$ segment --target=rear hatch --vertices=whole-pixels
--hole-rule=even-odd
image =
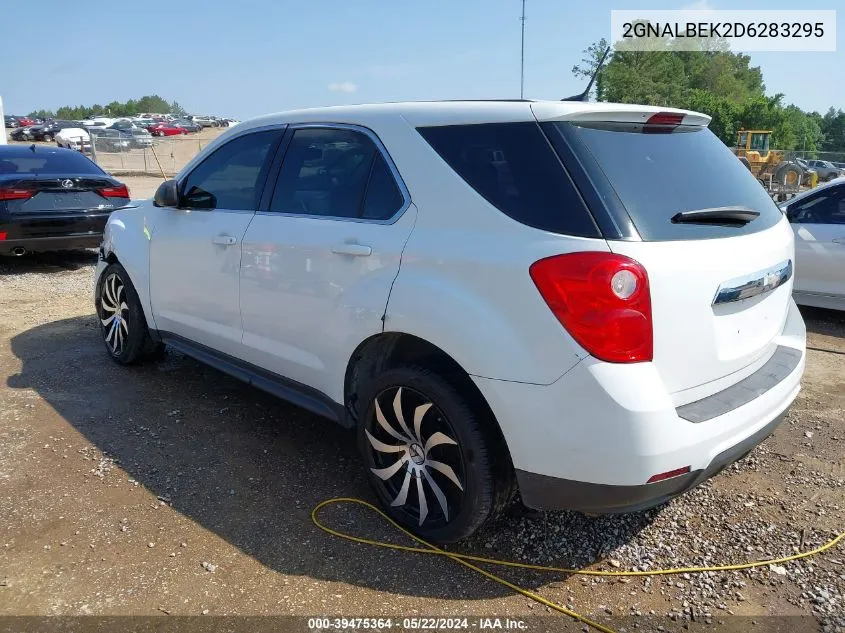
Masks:
[[[620,238],[607,240],[612,251],[636,259],[647,270],[651,293],[654,345],[653,362],[677,404],[683,404],[685,389],[693,400],[707,395],[706,384],[713,383],[713,392],[727,387],[724,379],[734,373],[738,380],[774,353],[777,337],[782,333],[790,305],[794,256],[793,232],[769,195],[725,145],[706,128],[707,116],[672,112],[655,117],[655,110],[561,112],[534,110],[557,151],[576,157],[592,188],[620,231]]]

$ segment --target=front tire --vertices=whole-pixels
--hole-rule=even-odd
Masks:
[[[120,263],[113,263],[104,270],[98,282],[95,305],[105,346],[112,359],[119,364],[124,365],[132,364],[143,358],[160,355],[163,345],[152,338],[149,331],[138,295],[126,271]]]
[[[495,437],[484,425],[493,423],[453,386],[451,382],[424,367],[404,366],[386,371],[370,384],[365,398],[366,412],[358,422],[358,443],[372,488],[388,515],[404,527],[429,541],[443,543],[454,542],[470,536],[506,504],[500,498],[507,494],[502,477],[496,477],[498,448]]]

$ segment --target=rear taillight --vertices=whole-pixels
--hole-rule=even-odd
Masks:
[[[645,125],[672,126],[676,126],[681,125],[684,117],[683,113],[658,112],[650,116]]]
[[[591,355],[601,360],[620,363],[651,361],[653,354],[653,333],[650,294],[647,272],[639,262],[621,255],[601,252],[580,252],[549,257],[536,262],[529,267],[531,277],[550,309],[573,338]]]
[[[112,197],[129,198],[129,193],[127,187],[124,185],[119,185],[121,186],[102,188],[97,191],[103,196],[106,197]]]
[[[0,188],[0,201],[9,200],[25,200],[35,196],[35,191],[31,189],[5,188]]]
[[[6,240],[7,236],[7,232],[0,232],[0,241],[2,241]]]

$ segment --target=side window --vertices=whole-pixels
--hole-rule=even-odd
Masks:
[[[216,150],[193,170],[184,181],[180,206],[184,208],[209,209],[256,210],[271,156],[270,151],[280,134],[276,129],[238,136]]]
[[[394,216],[404,203],[402,194],[385,160],[381,154],[377,153],[372,169],[363,204],[362,217],[366,219],[381,220],[386,220]]]
[[[286,151],[270,205],[270,211],[284,213],[346,218],[361,218],[380,219],[391,216],[401,207],[401,195],[378,149],[368,136],[355,130],[336,128],[309,128],[296,129]],[[396,194],[400,200],[394,204]]]
[[[599,233],[577,190],[537,123],[494,123],[418,128],[419,132],[447,164],[469,185],[497,209],[518,222],[539,229],[577,236],[598,237]]]
[[[827,224],[845,225],[845,187],[841,186],[828,189],[789,207],[788,216],[791,222],[796,223]]]

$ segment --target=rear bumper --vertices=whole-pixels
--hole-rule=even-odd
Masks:
[[[523,502],[529,507],[550,510],[576,510],[589,513],[610,514],[641,511],[661,504],[697,486],[748,454],[751,450],[768,437],[787,416],[786,410],[773,420],[737,444],[717,455],[707,468],[695,471],[652,484],[630,485],[610,485],[573,481],[517,470],[516,475]]]
[[[0,255],[15,255],[17,249],[22,249],[26,252],[39,252],[95,248],[99,246],[103,238],[103,233],[88,233],[81,235],[75,235],[13,239],[0,241]]]
[[[536,509],[570,509],[598,513],[612,513],[638,510],[653,506],[694,487],[746,454],[775,429],[798,394],[805,364],[806,330],[798,308],[791,302],[783,333],[773,342],[788,349],[786,356],[792,357],[791,367],[781,373],[779,381],[734,408],[696,422],[681,416],[695,417],[673,402],[655,366],[651,363],[611,364],[587,357],[552,385],[527,384],[473,377],[497,418],[508,445],[524,504]],[[655,483],[647,483],[652,476],[688,467],[690,473]],[[710,397],[729,400],[732,393],[727,388]],[[698,412],[711,413],[716,409],[711,401]],[[764,384],[746,374],[750,386]],[[759,370],[766,366],[761,359]]]

